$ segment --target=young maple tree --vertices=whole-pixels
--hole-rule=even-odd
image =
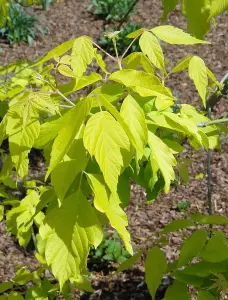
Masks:
[[[91,245],[98,247],[103,238],[102,225],[109,223],[119,234],[128,252],[133,256],[120,266],[119,272],[130,266],[140,257],[144,250],[134,255],[129,233],[127,229],[128,221],[124,209],[129,200],[129,189],[131,180],[141,185],[147,191],[147,201],[153,201],[161,191],[169,192],[171,183],[175,180],[178,163],[178,154],[184,150],[183,141],[187,141],[195,151],[202,147],[208,150],[219,146],[219,138],[218,121],[211,121],[206,115],[206,111],[200,113],[192,105],[186,104],[177,105],[176,100],[171,91],[166,85],[166,79],[174,73],[188,70],[205,108],[211,89],[219,93],[223,88],[199,56],[186,56],[168,73],[159,39],[167,43],[180,45],[209,44],[192,36],[173,26],[163,25],[148,30],[144,28],[130,34],[133,44],[138,38],[141,51],[127,55],[130,45],[121,56],[118,52],[116,41],[119,32],[109,33],[109,38],[113,40],[116,56],[114,57],[104,51],[88,36],[83,36],[61,44],[32,65],[22,61],[17,62],[0,69],[1,74],[12,74],[0,89],[0,100],[8,103],[0,125],[0,143],[7,139],[9,143],[9,153],[4,153],[4,162],[0,177],[1,182],[7,190],[21,184],[27,187],[27,195],[20,201],[11,198],[5,194],[3,205],[12,206],[6,213],[7,230],[17,236],[20,245],[25,247],[33,236],[36,241],[36,257],[42,265],[37,274],[29,273],[31,282],[36,277],[38,287],[31,287],[25,295],[25,299],[30,299],[32,293],[53,293],[53,285],[45,286],[42,277],[38,281],[36,276],[49,269],[59,283],[58,289],[64,294],[70,284],[86,290],[91,290],[87,277],[87,259]],[[145,264],[147,285],[153,298],[164,273],[171,273],[175,278],[174,284],[168,289],[166,299],[174,299],[179,292],[181,299],[189,299],[187,285],[193,285],[199,292],[198,299],[214,299],[226,290],[228,249],[225,237],[221,232],[202,229],[197,229],[192,235],[184,240],[179,260],[174,264],[167,264],[164,253],[156,246],[148,252]],[[162,235],[181,229],[206,224],[228,224],[228,218],[216,215],[208,216],[197,214],[186,219],[174,221],[163,230]],[[50,178],[50,184],[27,180],[29,169],[29,161],[28,156],[31,148],[43,149],[47,167],[45,182]],[[101,55],[100,50],[116,63],[117,68],[110,74]],[[100,73],[86,73],[88,67],[93,61],[102,69]],[[89,93],[79,97],[76,92],[90,85],[91,89]],[[58,81],[59,74],[69,81],[63,84]],[[200,262],[189,265],[194,257],[200,258]],[[213,250],[216,246],[219,255]],[[37,231],[35,236],[34,225]]]

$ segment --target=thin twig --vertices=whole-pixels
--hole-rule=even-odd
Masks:
[[[109,57],[116,62],[117,62],[117,59],[111,55],[98,45],[96,42],[92,41],[93,44],[104,53]]]
[[[42,77],[39,73],[35,74],[37,75],[36,77],[37,79],[42,81],[48,84],[48,86],[50,86],[53,90],[56,93],[63,98],[66,102],[72,106],[75,106],[75,104],[70,100],[59,90],[54,87],[51,83],[44,79]]]
[[[220,119],[214,120],[207,122],[203,122],[198,124],[197,127],[203,127],[219,124],[226,123],[228,122],[228,118],[222,118]]]
[[[113,43],[116,56],[116,59],[120,70],[122,70],[121,61],[119,58],[117,47],[116,43],[116,39],[114,38],[112,39]]]
[[[71,107],[76,105],[70,100],[62,93],[57,89],[56,92],[58,94],[68,103],[72,106]]]
[[[212,199],[212,180],[211,163],[211,155],[212,157],[211,149],[208,149],[207,154],[207,191],[208,209],[208,214],[211,215],[213,214]],[[212,119],[211,118],[211,109],[209,106],[208,111],[208,118]],[[212,234],[212,225],[209,226],[210,230],[210,237]]]
[[[141,34],[138,34],[132,41],[127,48],[121,57],[121,62],[122,60],[125,56],[129,50],[130,48],[133,44],[138,38]]]

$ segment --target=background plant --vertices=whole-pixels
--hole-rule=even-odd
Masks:
[[[41,23],[36,16],[28,14],[25,10],[23,10],[19,4],[9,3],[9,14],[8,21],[6,22],[4,27],[0,29],[0,33],[2,37],[6,37],[12,45],[16,43],[24,42],[28,42],[28,44],[32,44],[33,40],[40,36],[44,36],[47,32],[47,26],[41,24]]]
[[[124,25],[123,29],[119,32],[116,42],[119,53],[123,53],[126,48],[130,45],[131,41],[128,37],[127,39],[128,34],[141,28],[139,24],[131,22],[129,22]],[[115,50],[114,48],[112,39],[108,38],[104,32],[104,35],[99,38],[98,42],[100,46],[111,54],[115,56]],[[128,53],[135,52],[140,50],[138,42],[135,42],[130,48]],[[107,28],[107,32],[111,32],[115,30]]]
[[[9,144],[9,152],[4,154],[5,159],[0,175],[1,184],[7,185],[9,180],[26,185],[29,168],[28,155],[32,147],[43,150],[48,169],[44,180],[50,176],[50,185],[41,184],[29,186],[26,196],[16,203],[3,202],[6,217],[7,229],[17,236],[20,245],[26,247],[34,234],[37,248],[36,257],[53,275],[58,280],[60,292],[64,291],[64,285],[70,282],[82,282],[79,288],[86,289],[87,259],[91,245],[96,249],[103,242],[103,228],[108,222],[117,231],[130,255],[134,253],[127,228],[128,222],[124,209],[129,201],[130,181],[140,184],[147,192],[147,202],[154,200],[161,191],[168,193],[172,183],[176,180],[178,169],[178,154],[185,150],[182,141],[187,141],[196,152],[199,148],[214,149],[219,146],[219,131],[216,124],[227,122],[226,119],[212,121],[206,115],[206,110],[199,112],[192,105],[180,104],[176,110],[176,100],[171,91],[166,85],[167,78],[174,73],[187,70],[206,109],[209,92],[223,91],[223,87],[207,67],[202,59],[197,56],[186,56],[172,69],[168,69],[159,40],[172,44],[192,45],[206,42],[195,38],[172,26],[160,26],[150,29],[143,28],[127,35],[134,43],[138,38],[141,51],[127,55],[127,48],[123,53],[119,53],[116,43],[119,32],[109,33],[116,55],[114,56],[99,48],[91,38],[83,36],[62,44],[34,63],[16,71],[17,63],[2,69],[3,74],[12,74],[1,84],[1,100],[7,102],[8,108],[0,125],[0,142],[7,140]],[[167,264],[161,250],[152,248],[147,256],[146,265],[146,280],[152,297],[163,274],[167,272]],[[205,224],[227,224],[227,218],[213,215],[209,221],[205,216],[190,216],[188,220],[183,219],[172,225],[172,231],[191,226]],[[214,238],[220,243],[221,261],[227,259],[227,247],[224,235],[204,230],[204,243],[198,252],[191,253],[189,260],[202,254],[209,243],[215,245]],[[107,54],[119,68],[110,74],[98,50]],[[216,296],[220,295],[225,286],[226,278],[222,271],[213,277],[218,287]],[[71,96],[81,89],[93,84],[91,92],[72,101]],[[87,68],[92,62],[96,62],[103,72],[99,74],[94,72],[86,73]],[[54,76],[57,72],[69,79],[67,83],[59,84]],[[213,296],[210,290],[211,285],[203,286],[198,286],[199,293],[207,291]],[[188,296],[186,285],[177,283],[184,295]],[[203,253],[204,260],[210,259]],[[134,261],[138,254],[129,259]],[[181,270],[174,268],[169,272]],[[163,234],[170,232],[166,228]],[[38,231],[33,233],[34,227]]]
[[[104,234],[104,238],[100,245],[99,245],[96,250],[94,247],[91,248],[89,256],[92,264],[100,264],[105,261],[116,262],[121,263],[127,260],[130,256],[128,252],[124,249],[120,241],[119,235],[115,232],[113,235],[113,239],[112,237],[111,239],[108,233]]]
[[[90,2],[92,2],[88,9],[95,15],[98,17],[103,19],[108,22],[119,21],[123,19],[132,5],[134,1],[132,0],[118,0],[120,1],[114,0],[93,0]],[[133,11],[131,11],[132,15]]]

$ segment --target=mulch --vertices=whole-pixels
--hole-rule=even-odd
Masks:
[[[135,250],[145,247],[153,246],[156,232],[160,231],[171,220],[183,217],[183,213],[176,211],[175,207],[179,201],[186,200],[191,202],[190,212],[207,212],[207,192],[206,177],[200,180],[194,178],[198,173],[206,173],[206,153],[203,149],[196,153],[191,150],[186,150],[182,155],[192,159],[192,163],[189,167],[191,178],[190,182],[186,187],[182,185],[174,185],[168,195],[161,194],[151,205],[146,204],[146,193],[137,185],[132,186],[130,203],[126,210],[129,218],[129,231],[131,232],[133,245]],[[32,46],[24,44],[18,45],[12,48],[1,39],[0,46],[4,50],[0,55],[0,66],[21,58],[36,59],[62,42],[81,35],[89,35],[96,39],[103,31],[103,21],[95,19],[87,10],[89,1],[66,0],[55,4],[46,12],[37,12],[45,16],[45,21],[49,27],[49,34],[45,37],[34,42]],[[92,272],[96,277],[92,282],[95,292],[89,295],[80,292],[76,292],[74,299],[91,300],[126,299],[130,300],[143,299],[151,299],[144,281],[143,259],[133,269],[111,277],[112,271],[107,275],[102,271]],[[227,23],[228,12],[217,18],[217,26],[208,34],[207,39],[212,45],[201,45],[192,47],[178,46],[163,44],[165,55],[171,66],[183,57],[189,54],[199,55],[204,59],[207,65],[216,75],[219,81],[228,70],[227,52],[228,54]],[[228,141],[224,136],[221,140],[221,150],[212,151],[213,211],[228,216],[228,203],[227,199],[228,191]],[[0,225],[0,282],[9,280],[13,275],[15,267],[19,264],[27,264],[32,268],[36,268],[38,264],[31,252],[23,250],[12,236],[5,231],[5,225],[3,221]],[[139,23],[148,28],[158,25],[162,10],[159,0],[142,0],[138,4],[136,14],[131,16],[131,20]],[[199,106],[199,100],[192,83],[185,72],[172,75],[168,82],[168,86],[177,94],[182,103],[189,103]],[[178,249],[181,242],[181,236],[178,232],[169,237],[170,242],[169,246],[164,246],[164,250],[169,261],[175,260],[179,254]],[[186,29],[185,19],[175,10],[170,16],[167,23]],[[216,108],[213,117],[222,117],[227,111],[227,101],[222,100]],[[36,168],[35,176],[39,176],[39,168]],[[156,299],[162,299],[162,292]]]

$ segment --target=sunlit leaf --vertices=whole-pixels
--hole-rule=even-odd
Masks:
[[[116,192],[117,190],[118,177],[119,177],[121,171],[121,167],[124,166],[124,161],[123,152],[130,154],[130,143],[127,135],[119,123],[107,112],[100,112],[93,115],[89,120],[86,126],[84,136],[84,144],[90,155],[95,157],[103,173],[105,181],[109,187],[112,192]]]
[[[145,55],[147,55],[150,60],[157,68],[163,70],[161,71],[165,72],[165,65],[163,53],[162,49],[156,37],[151,33],[147,31],[145,31],[141,36],[139,42],[140,47],[142,51]]]
[[[76,76],[81,77],[84,73],[86,70],[87,66],[91,63],[93,58],[94,58],[94,49],[91,41],[91,37],[83,36],[76,39],[73,44],[71,58],[71,66]]]
[[[190,34],[186,33],[182,30],[173,26],[169,25],[164,25],[162,26],[154,27],[154,28],[150,30],[160,39],[170,44],[183,44],[187,45],[200,44],[208,44],[208,42],[194,38]]]
[[[59,280],[61,289],[66,281],[71,278],[76,278],[84,272],[86,267],[89,250],[89,246],[93,244],[96,248],[101,242],[103,237],[102,230],[96,215],[93,209],[86,198],[82,194],[80,190],[65,199],[61,207],[57,207],[51,210],[47,215],[45,219],[44,224],[40,229],[40,233],[43,240],[46,240],[45,253],[45,258],[55,277]]]
[[[193,81],[195,85],[197,90],[198,90],[199,94],[203,101],[204,106],[206,107],[206,98],[208,82],[207,73],[207,69],[205,64],[203,60],[197,56],[195,56],[190,60],[189,65],[189,75],[190,77]]]

